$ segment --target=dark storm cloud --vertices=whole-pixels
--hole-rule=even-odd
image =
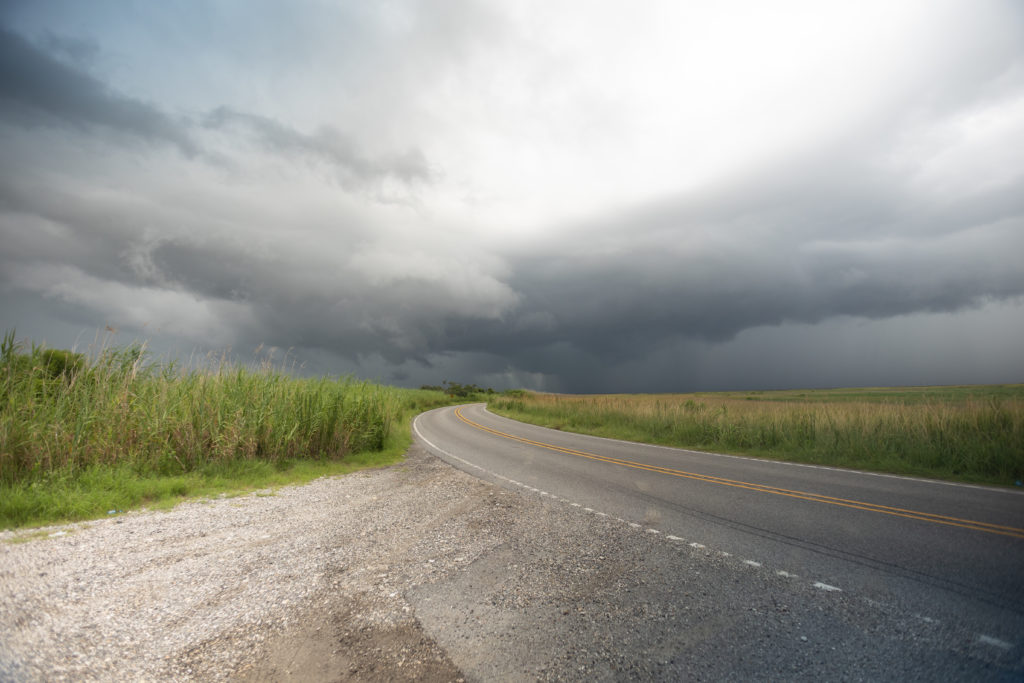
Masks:
[[[154,274],[158,273],[161,280],[170,285],[180,287],[200,297],[244,301],[252,297],[255,282],[274,264],[261,264],[237,248],[217,248],[208,244],[191,244],[181,241],[162,241],[151,249],[147,258],[154,267]]]
[[[115,91],[98,79],[54,56],[60,55],[75,62],[87,62],[95,56],[98,48],[86,41],[47,33],[43,42],[45,50],[0,24],[0,119],[27,128],[43,125],[112,131],[151,141],[169,143],[190,157],[203,152],[210,154],[195,138],[190,120],[173,118],[159,108]],[[389,178],[405,183],[432,181],[432,172],[423,153],[414,148],[395,154],[372,157],[362,153],[352,139],[333,127],[324,125],[312,134],[305,134],[274,119],[219,106],[201,118],[204,128],[245,132],[270,154],[319,160],[334,166],[341,182],[358,184]]]
[[[436,382],[423,368],[443,367],[446,378],[502,377],[502,370],[547,375],[547,389],[597,391],[692,386],[702,377],[693,355],[670,351],[704,343],[723,343],[750,329],[825,321],[845,316],[879,320],[925,312],[957,311],[1024,295],[1024,273],[1016,261],[1024,249],[1024,199],[999,187],[924,210],[904,179],[868,176],[834,158],[827,167],[814,163],[787,169],[785,182],[768,174],[730,183],[721,192],[677,199],[556,230],[530,243],[530,250],[506,252],[506,273],[500,279],[481,271],[466,289],[471,292],[488,283],[508,289],[466,308],[467,293],[451,282],[473,258],[465,253],[451,263],[447,276],[432,278],[392,271],[376,282],[351,246],[366,242],[373,230],[349,220],[335,242],[323,243],[319,251],[290,244],[286,233],[268,245],[232,240],[222,229],[225,214],[206,220],[201,205],[183,213],[138,200],[100,200],[4,177],[0,187],[0,203],[7,211],[44,220],[56,234],[2,222],[6,261],[69,264],[100,280],[184,293],[198,302],[234,302],[248,312],[233,323],[233,343],[242,346],[263,343],[322,352],[349,359],[380,356],[383,368],[401,368],[426,382]],[[174,226],[184,220],[190,233],[172,236]],[[139,229],[140,223],[154,227],[156,238]],[[151,317],[159,323],[162,311],[155,306]],[[423,258],[440,258],[443,249]]]
[[[118,197],[102,200],[51,187],[40,193],[36,187],[5,175],[0,178],[0,238],[5,247],[0,257],[0,286],[25,288],[49,294],[54,309],[67,310],[78,301],[76,319],[125,324],[117,317],[119,309],[140,312],[147,325],[167,325],[169,318],[158,292],[181,293],[199,308],[231,306],[231,339],[239,345],[265,343],[287,348],[322,349],[346,358],[375,353],[391,362],[420,361],[445,346],[440,320],[461,310],[467,318],[485,318],[509,304],[513,294],[484,272],[476,275],[479,302],[463,292],[447,277],[426,277],[383,268],[365,269],[351,246],[367,239],[364,228],[356,223],[336,230],[335,241],[321,243],[319,253],[289,242],[288,234],[242,243],[224,234],[223,220],[203,220],[202,209],[183,211]],[[122,300],[104,299],[66,288],[95,289],[105,282]],[[189,231],[173,236],[180,223],[187,223]],[[179,330],[185,337],[205,330]]]
[[[0,24],[0,119],[23,126],[53,125],[79,127],[100,127],[148,140],[170,143],[187,155],[194,155],[198,149],[181,124],[154,107],[116,92],[97,79],[56,59],[18,34]],[[57,41],[65,53],[71,47],[81,53],[81,45]]]
[[[966,196],[924,200],[910,180],[895,173],[865,173],[860,150],[850,150],[845,159],[833,157],[786,168],[783,180],[769,172],[729,184],[726,190],[687,197],[578,225],[531,244],[529,251],[511,255],[510,285],[520,296],[520,306],[499,321],[448,320],[446,345],[464,350],[485,349],[505,356],[518,368],[559,377],[573,390],[610,389],[600,378],[612,376],[615,366],[632,363],[673,345],[728,342],[747,329],[819,322],[845,317],[879,320],[917,314],[957,312],[1024,297],[1024,273],[1018,257],[1024,253],[1024,196],[1012,189],[1024,185],[1020,171],[1008,183]]]
[[[1024,274],[1011,254],[1024,253],[1023,225],[1019,220],[1013,225],[975,228],[945,239],[901,240],[879,245],[836,242],[799,244],[762,241],[751,235],[749,243],[718,243],[687,250],[685,228],[681,228],[680,246],[657,248],[624,244],[613,254],[588,254],[578,245],[562,244],[565,250],[574,249],[576,256],[535,259],[519,264],[512,286],[524,296],[523,310],[549,314],[554,322],[516,335],[548,340],[553,333],[581,348],[604,354],[636,353],[667,336],[722,341],[750,327],[796,322],[814,322],[841,315],[881,318],[922,311],[951,311],[977,305],[988,299],[1004,299],[1024,294]]]
[[[0,221],[0,237],[5,245],[0,257],[0,282],[15,263],[47,263],[72,265],[95,277],[125,283],[146,284],[148,279],[133,266],[128,255],[141,248],[143,237],[140,224],[159,224],[161,219],[145,201],[105,201],[79,196],[61,187],[43,187],[30,176],[26,177],[21,174],[0,174],[0,213],[6,220]]]
[[[96,43],[80,38],[59,35],[52,32],[47,32],[41,37],[40,42],[45,51],[61,59],[66,62],[87,67],[94,62],[100,53],[100,48]]]
[[[275,154],[304,156],[325,161],[335,166],[339,171],[343,180],[368,181],[390,176],[406,182],[431,180],[431,172],[424,156],[419,150],[414,149],[401,154],[382,158],[372,159],[360,153],[353,141],[333,127],[323,126],[314,134],[302,133],[271,118],[238,112],[222,106],[205,116],[204,123],[207,127],[221,129],[234,127],[246,130],[268,151]]]
[[[734,100],[715,100],[729,68],[673,88],[676,35],[662,36],[665,59],[637,60],[649,32],[572,17],[573,32],[531,10],[509,22],[499,7],[467,3],[449,11],[425,11],[417,4],[286,10],[254,6],[242,32],[232,10],[213,18],[188,6],[139,10],[148,30],[142,40],[113,4],[78,40],[30,23],[0,30],[0,133],[5,145],[0,180],[0,300],[7,315],[101,327],[108,322],[140,334],[156,326],[190,343],[293,347],[328,372],[339,366],[406,383],[438,383],[440,379],[577,391],[712,388],[724,385],[843,383],[870,366],[898,380],[960,378],[927,371],[971,356],[971,350],[943,353],[925,348],[939,330],[957,330],[957,314],[978,324],[1008,317],[1024,298],[1024,175],[1019,100],[1024,81],[1019,39],[973,39],[973,29],[956,32],[957,43],[884,53],[887,66],[853,89],[867,112],[850,114],[815,99],[833,73],[790,84],[747,117],[725,111]],[[98,67],[110,53],[135,59],[117,83],[138,84],[176,72],[145,101],[104,81]],[[751,151],[752,130],[785,139],[784,102],[815,131]],[[606,73],[591,47],[621,32],[623,73]],[[417,190],[417,202],[386,202],[366,189],[397,184]],[[1017,36],[1023,25],[1016,10],[999,26]],[[592,42],[547,45],[598,29]],[[280,98],[262,111],[248,110],[270,92]],[[302,30],[278,31],[283,12]],[[68,18],[55,31],[77,31],[81,22]],[[713,117],[688,116],[703,101]],[[774,367],[759,371],[760,354],[770,354]],[[919,375],[899,373],[921,357]],[[849,350],[848,339],[875,341]]]
[[[251,328],[243,331],[249,342],[325,350],[351,358],[374,353],[397,365],[409,360],[425,363],[427,355],[445,350],[439,320],[465,305],[446,280],[397,275],[384,282],[368,282],[365,274],[352,261],[312,258],[306,253],[250,254],[234,244],[212,240],[178,240],[161,242],[151,251],[151,262],[162,281],[202,299],[222,299],[244,302],[252,316]],[[487,313],[477,309],[465,317],[476,320]]]

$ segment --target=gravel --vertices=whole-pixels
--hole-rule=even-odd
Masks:
[[[414,445],[403,464],[244,496],[186,503],[166,512],[133,512],[82,524],[0,534],[0,681],[241,680],[782,680],[1017,680],[1024,668],[1019,646],[1006,652],[977,642],[958,623],[927,621],[894,605],[880,605],[848,593],[822,591],[709,548],[695,547],[538,496],[504,489],[461,472]]]
[[[0,534],[0,680],[223,680],[231,678],[268,678],[306,677],[295,647],[281,648],[280,643],[297,640],[318,657],[323,677],[337,678],[350,672],[356,679],[394,666],[404,678],[455,680],[460,676],[441,650],[424,637],[402,594],[407,588],[433,580],[473,561],[478,555],[499,541],[475,523],[495,498],[514,497],[451,468],[416,448],[402,465],[241,496],[184,503],[167,512],[137,511],[91,522]]]

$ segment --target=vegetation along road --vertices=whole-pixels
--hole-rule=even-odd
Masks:
[[[757,627],[745,616],[745,643],[721,641],[722,673],[744,669],[739,659],[771,650],[777,675],[802,656],[799,648],[808,636],[826,644],[832,674],[889,678],[925,674],[969,678],[1017,679],[1024,671],[1024,499],[1020,491],[713,454],[597,438],[528,425],[494,415],[481,404],[425,412],[414,422],[414,434],[432,451],[455,466],[497,484],[586,515],[598,517],[649,537],[678,552],[654,554],[645,570],[652,584],[664,585],[668,602],[682,606],[706,584],[718,586],[717,573],[732,572],[728,594],[707,598],[722,601],[723,611],[711,630],[728,637],[728,612],[745,603],[763,612],[766,598],[811,633],[792,639],[768,613]],[[453,647],[459,635],[440,623],[428,626],[440,643]],[[662,626],[648,626],[669,653],[675,636]],[[705,559],[704,569],[693,570],[694,553]],[[637,609],[636,596],[623,596],[624,605]],[[795,600],[797,594],[818,596],[810,600]]]

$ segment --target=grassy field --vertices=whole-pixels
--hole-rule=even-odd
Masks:
[[[400,389],[346,378],[298,378],[264,363],[245,367],[209,358],[192,370],[147,361],[143,347],[104,348],[90,356],[17,344],[9,332],[0,347],[0,529],[93,518],[141,506],[168,507],[182,499],[262,489],[399,461],[411,442],[410,421],[417,412],[459,401],[490,399],[490,409],[510,417],[557,428],[631,440],[832,465],[1009,485],[1024,478],[1024,385],[724,393],[676,395],[611,395],[573,396],[516,392],[512,395],[451,397],[445,391]]]
[[[265,365],[246,368],[223,362],[205,363],[202,369],[181,370],[171,365],[147,364],[143,347],[102,350],[92,357],[19,345],[7,334],[0,355],[0,528],[92,518],[142,505],[167,506],[183,498],[276,486],[398,461],[410,443],[409,422],[413,413],[452,402],[443,392],[399,389],[345,378],[302,379]]]
[[[1024,478],[1024,384],[981,386],[919,387],[708,393],[676,395],[561,395],[523,392],[522,396],[499,396],[488,402],[491,411],[522,421],[569,431],[643,442],[817,464],[1012,486]]]

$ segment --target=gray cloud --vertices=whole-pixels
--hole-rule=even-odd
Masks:
[[[56,59],[18,34],[0,24],[0,118],[24,126],[53,125],[79,127],[97,127],[130,135],[144,140],[170,143],[187,155],[194,155],[198,149],[181,124],[151,105],[115,92],[100,81]],[[61,44],[66,48],[70,43],[65,41]]]
[[[204,126],[215,129],[239,128],[248,132],[266,149],[274,154],[295,155],[326,161],[337,168],[341,180],[348,182],[364,182],[390,177],[406,182],[426,182],[432,180],[432,173],[422,152],[415,148],[393,156],[371,159],[360,153],[353,141],[331,126],[323,126],[313,134],[304,134],[271,118],[235,111],[227,107],[220,107],[209,113],[204,119]]]
[[[478,298],[473,303],[446,278],[431,278],[398,272],[390,274],[385,281],[372,282],[354,260],[312,257],[307,253],[251,254],[231,243],[207,241],[201,242],[162,241],[151,252],[152,263],[165,281],[203,299],[224,299],[243,303],[253,315],[252,329],[244,331],[254,339],[262,339],[279,346],[292,346],[329,351],[352,358],[375,353],[398,365],[410,359],[424,361],[428,355],[446,350],[440,321],[448,315],[467,322],[484,320],[512,305],[515,296],[508,288],[481,273],[475,276]]]
[[[523,249],[506,250],[500,271],[492,264],[471,265],[482,254],[471,245],[444,244],[423,254],[424,261],[442,263],[436,276],[364,265],[375,248],[374,229],[353,216],[335,226],[333,237],[314,248],[290,241],[287,230],[259,240],[234,241],[224,227],[247,220],[215,206],[166,207],[138,198],[98,199],[8,176],[0,177],[0,232],[6,248],[0,275],[13,273],[11,263],[63,264],[83,273],[83,288],[114,281],[127,288],[89,299],[28,283],[80,322],[95,316],[96,324],[148,324],[195,339],[220,339],[239,348],[264,343],[325,357],[348,359],[339,366],[415,384],[462,377],[493,383],[518,382],[549,389],[598,391],[714,385],[706,376],[712,363],[735,386],[743,386],[721,355],[708,352],[709,345],[751,350],[733,340],[752,331],[856,317],[872,320],[967,310],[1024,295],[1024,276],[1016,260],[1024,250],[1024,201],[1002,186],[947,202],[940,211],[925,211],[904,178],[865,175],[834,157],[827,166],[814,163],[788,168],[783,182],[768,174],[727,185],[726,191],[679,198],[550,231]],[[173,314],[177,302],[152,293],[177,292],[212,312],[216,323],[187,312]],[[133,310],[117,297],[134,298],[149,311],[141,318],[117,318],[116,310]],[[383,253],[399,253],[411,246],[400,239]],[[67,270],[46,270],[72,282]],[[778,382],[779,369],[762,373]],[[747,374],[748,386],[757,386],[756,374]]]
[[[1024,184],[1024,169],[1017,165],[999,173],[1000,182],[938,198],[923,196],[912,174],[871,168],[878,150],[852,144],[828,154],[735,180],[716,192],[701,192],[550,232],[522,250],[508,254],[511,286],[520,296],[520,306],[499,321],[448,321],[444,345],[467,351],[487,349],[506,358],[518,369],[560,378],[560,387],[576,390],[612,390],[628,383],[614,368],[633,367],[634,377],[650,374],[651,385],[659,385],[659,356],[665,348],[697,348],[707,344],[727,346],[741,333],[762,328],[795,328],[840,319],[889,320],[912,315],[946,314],[976,310],[992,302],[1015,302],[1024,296],[1024,275],[1018,256],[1024,252],[1024,197],[1016,190]],[[674,378],[678,385],[699,381],[695,366],[682,359],[692,369]]]
[[[46,331],[111,324],[142,337],[153,332],[187,344],[290,347],[317,372],[346,371],[409,384],[452,380],[569,391],[670,390],[866,383],[1024,380],[1024,358],[1012,351],[1020,325],[1003,324],[1024,310],[1024,206],[1023,127],[1013,122],[1024,83],[1017,19],[982,46],[968,36],[921,71],[906,65],[866,114],[749,162],[717,167],[714,175],[665,191],[664,175],[678,168],[659,156],[623,155],[623,165],[588,169],[576,157],[607,163],[619,149],[586,156],[604,134],[636,135],[628,104],[603,91],[600,73],[568,85],[568,92],[594,93],[582,110],[558,80],[578,72],[558,51],[494,10],[469,3],[465,12],[424,12],[414,5],[375,11],[345,8],[342,24],[358,44],[358,57],[337,50],[338,91],[367,94],[341,97],[321,118],[338,125],[312,125],[326,100],[295,101],[301,125],[288,117],[289,108],[257,110],[263,96],[191,98],[193,117],[174,117],[174,92],[156,105],[123,94],[80,64],[97,59],[96,43],[55,32],[0,29],[0,132],[6,148],[0,179],[0,296],[5,319],[35,321]],[[291,63],[294,35],[264,52],[247,44],[266,69],[285,63],[269,91],[277,92],[303,64]],[[700,133],[662,128],[651,149],[679,155]],[[423,202],[380,202],[367,187],[395,184],[422,192]],[[627,192],[606,199],[616,177],[654,182],[661,195]],[[330,37],[331,12],[295,24]],[[540,193],[546,198],[512,219],[502,214]],[[312,64],[337,42],[298,51]],[[225,15],[210,35],[224,39],[232,25]],[[517,68],[535,46],[548,58]],[[755,113],[742,124],[774,130]],[[574,202],[589,192],[597,183],[584,214]],[[674,102],[658,91],[648,104]],[[199,21],[183,11],[179,28]]]
[[[466,321],[491,319],[514,306],[516,295],[482,266],[460,264],[461,257],[486,263],[487,257],[471,246],[455,256],[441,246],[424,252],[421,258],[393,258],[402,237],[367,224],[357,213],[317,215],[322,209],[304,207],[301,230],[308,230],[322,221],[331,228],[329,235],[319,228],[316,249],[297,241],[256,210],[233,211],[222,205],[210,207],[198,196],[190,206],[166,205],[131,195],[94,196],[64,185],[43,186],[29,178],[0,173],[0,239],[6,247],[0,256],[0,286],[48,298],[55,310],[76,310],[75,320],[90,320],[127,329],[156,329],[207,345],[212,338],[237,346],[262,344],[325,351],[347,359],[376,355],[398,365],[410,360],[421,363],[444,348],[443,321],[447,316]]]
[[[91,61],[99,50],[95,45],[83,40],[47,33],[44,42],[46,50],[0,24],[0,120],[29,128],[44,125],[59,126],[115,132],[150,141],[169,143],[191,158],[200,152],[218,158],[211,150],[203,149],[193,133],[193,124],[186,118],[173,118],[157,107],[116,92],[101,81],[53,55],[59,54],[77,62]],[[391,178],[403,183],[430,182],[434,174],[421,150],[413,148],[398,153],[373,157],[363,154],[353,140],[332,126],[323,126],[311,134],[303,133],[274,119],[221,106],[200,117],[202,128],[245,133],[271,154],[319,160],[332,165],[341,183],[358,185]]]

